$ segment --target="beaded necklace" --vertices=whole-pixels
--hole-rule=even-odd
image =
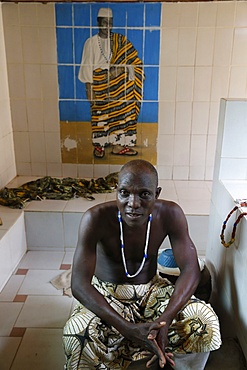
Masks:
[[[221,232],[220,236],[222,245],[227,248],[232,244],[234,243],[235,239],[236,228],[242,217],[247,215],[247,212],[243,212],[239,215],[237,219],[233,225],[232,233],[231,236],[231,240],[230,238],[229,242],[226,242],[224,238],[224,234],[226,227],[226,225],[229,219],[234,212],[241,207],[245,207],[247,206],[247,202],[241,202],[240,204],[236,206],[231,210],[227,216],[225,221],[223,223]]]
[[[136,272],[136,273],[131,275],[128,273],[126,261],[124,251],[125,246],[124,245],[123,233],[122,218],[120,211],[118,211],[118,219],[120,227],[120,233],[121,249],[122,259],[125,272],[125,273],[128,278],[132,278],[137,276],[142,270],[144,266],[146,260],[148,256],[147,252],[148,248],[150,232],[151,223],[152,219],[152,214],[149,215],[148,220],[147,230],[146,237],[145,245],[144,250],[144,254],[143,259],[139,268]]]
[[[107,63],[109,63],[111,59],[112,55],[111,45],[112,43],[112,32],[110,35],[110,49],[109,56],[107,57],[104,52],[103,47],[102,49],[101,39],[99,35],[98,33],[97,35],[98,43],[101,54],[105,59]]]

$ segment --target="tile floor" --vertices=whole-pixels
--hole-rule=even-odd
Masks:
[[[65,252],[59,251],[28,251],[0,294],[0,370],[63,370],[64,358],[61,336],[63,327],[75,303],[75,299],[63,295],[63,292],[55,289],[49,281],[71,266],[74,251]],[[186,214],[209,214],[211,182],[206,182],[166,181],[159,184],[164,187],[161,196],[179,202]],[[228,366],[214,367],[211,362],[210,370],[227,370]]]

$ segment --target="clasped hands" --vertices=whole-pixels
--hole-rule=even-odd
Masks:
[[[163,328],[168,329],[164,327],[166,326],[166,322],[159,322],[161,323],[156,323],[157,327],[158,328],[153,328],[150,332],[147,337],[148,340],[152,342],[156,349],[155,353],[149,361],[147,362],[146,367],[149,368],[158,358],[159,360],[159,365],[162,369],[168,361],[172,366],[176,366],[173,360],[173,354],[170,352],[165,352],[165,350],[164,339],[167,338],[167,331],[166,329],[165,332],[165,336],[162,336],[162,326]],[[159,346],[158,336],[161,336],[162,338],[163,349]]]
[[[165,321],[157,322],[138,324],[134,324],[131,329],[129,328],[126,338],[130,339],[133,343],[137,343],[140,347],[144,349],[143,353],[153,353],[152,358],[146,363],[146,367],[150,368],[153,363],[157,360],[159,361],[159,365],[162,369],[168,361],[169,365],[175,366],[173,359],[173,354],[170,352],[165,352],[165,348],[167,344],[168,338],[167,340],[168,329]]]

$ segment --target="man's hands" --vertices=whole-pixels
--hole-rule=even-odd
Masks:
[[[160,368],[163,368],[168,361],[173,367],[175,365],[173,359],[172,360],[173,354],[171,353],[165,353],[165,345],[167,342],[167,335],[168,329],[165,322],[151,322],[153,323],[134,324],[130,324],[130,326],[126,327],[126,333],[122,332],[125,338],[129,340],[133,343],[138,345],[145,351],[153,353],[155,355],[147,362],[146,367],[148,368],[158,359]],[[164,339],[163,334],[165,337]]]
[[[165,352],[165,348],[167,343],[167,337],[168,327],[166,326],[166,322],[160,322],[160,326],[158,330],[154,328],[151,330],[148,336],[148,339],[154,343],[156,347],[159,354],[159,356],[155,355],[147,362],[146,367],[149,368],[158,358],[159,362],[159,365],[162,369],[168,361],[172,366],[176,366],[173,360],[173,354],[170,352]]]

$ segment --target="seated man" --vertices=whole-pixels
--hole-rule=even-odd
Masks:
[[[149,367],[156,362],[158,367],[176,366],[176,370],[194,369],[203,370],[210,351],[218,349],[221,344],[221,340],[218,320],[211,306],[193,296],[199,282],[200,274],[196,249],[189,236],[186,218],[180,207],[174,202],[158,199],[161,189],[158,185],[158,178],[156,170],[150,163],[143,160],[134,160],[126,163],[119,173],[116,200],[94,206],[83,215],[80,225],[78,243],[73,262],[71,287],[74,296],[79,302],[65,326],[63,339],[67,361],[64,369],[127,369],[131,362],[143,358],[148,353],[152,355],[146,366]],[[168,280],[157,275],[157,258],[160,245],[168,235],[176,262],[180,269],[180,275],[174,285]]]

